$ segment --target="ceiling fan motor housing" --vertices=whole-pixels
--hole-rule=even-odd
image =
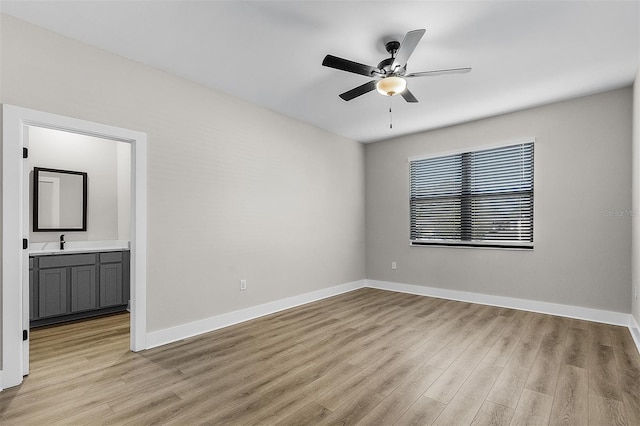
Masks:
[[[378,69],[383,70],[385,75],[403,75],[406,70],[406,66],[404,67],[400,67],[396,66],[396,70],[392,69],[396,54],[401,45],[401,43],[397,41],[390,41],[385,44],[386,51],[392,56],[389,58],[385,59],[378,64]]]
[[[377,67],[384,72],[385,75],[403,75],[407,68],[403,67],[398,67],[394,70],[391,68],[394,61],[393,57],[384,60],[379,63]]]
[[[399,41],[390,41],[385,44],[385,48],[388,53],[392,55],[396,55],[395,54],[400,47],[400,45],[401,45]]]

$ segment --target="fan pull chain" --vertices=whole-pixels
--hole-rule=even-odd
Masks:
[[[389,97],[390,101],[389,112],[390,121],[390,125],[389,128],[392,129],[393,129],[393,125],[392,123],[393,119],[392,112],[392,97]]]

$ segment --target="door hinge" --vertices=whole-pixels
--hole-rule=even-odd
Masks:
[[[28,158],[28,149],[27,147],[23,147],[23,157],[21,158],[26,159]]]
[[[28,248],[28,240],[25,238],[23,238],[22,242],[22,246],[23,250],[29,249]]]
[[[25,341],[28,339],[28,330],[23,330],[22,336],[22,340]]]

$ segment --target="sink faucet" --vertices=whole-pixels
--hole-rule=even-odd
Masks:
[[[60,250],[64,250],[65,243],[64,234],[61,234],[60,237]]]

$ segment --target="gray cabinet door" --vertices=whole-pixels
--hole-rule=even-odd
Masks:
[[[71,268],[71,312],[76,312],[94,309],[98,308],[97,297],[96,265],[90,265],[88,266],[77,266]]]
[[[39,271],[39,280],[38,284],[39,296],[39,318],[65,314],[68,312],[67,305],[67,268],[53,268]]]
[[[122,263],[116,263],[112,264],[104,264],[100,265],[100,307],[104,307],[123,304],[123,286]]]
[[[37,315],[37,307],[38,309],[37,303],[38,299],[36,296],[37,294],[35,290],[35,281],[34,270],[30,268],[29,273],[30,299],[29,310],[30,308],[29,317],[31,321],[37,318],[36,313]]]

